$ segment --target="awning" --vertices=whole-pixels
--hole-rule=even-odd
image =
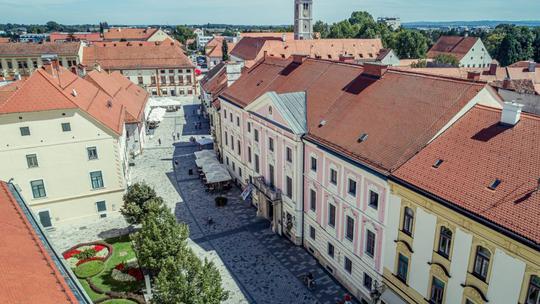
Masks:
[[[213,140],[210,138],[206,138],[202,137],[204,138],[197,139],[197,143],[202,146],[206,145],[213,144]]]
[[[200,150],[202,151],[198,151],[194,152],[194,154],[197,159],[208,158],[216,158],[216,155],[214,151],[210,150]]]
[[[220,166],[218,167],[213,167],[213,169],[207,173],[206,172],[206,177],[207,183],[216,183],[228,181],[232,179],[228,171],[224,168]]]

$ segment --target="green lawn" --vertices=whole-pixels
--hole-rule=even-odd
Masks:
[[[94,276],[101,272],[104,268],[104,264],[102,261],[96,260],[92,260],[94,261],[89,261],[82,264],[78,266],[74,269],[74,273],[80,278],[85,278]]]
[[[134,252],[128,235],[107,239],[104,241],[113,246],[112,254],[104,264],[103,270],[96,275],[91,277],[90,279],[96,287],[104,291],[114,291],[118,292],[127,291],[136,291],[141,289],[145,283],[141,282],[119,282],[111,278],[112,271],[117,264],[135,258],[135,252]],[[94,302],[107,297],[106,295],[97,293],[92,290],[89,285],[84,279],[80,279],[81,284],[87,293]],[[117,299],[112,299],[102,303],[131,304],[135,302],[129,300]]]

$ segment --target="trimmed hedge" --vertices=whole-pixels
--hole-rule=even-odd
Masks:
[[[91,260],[89,261],[81,264],[74,269],[74,272],[78,278],[86,278],[94,276],[100,273],[104,268],[104,262],[100,260]]]

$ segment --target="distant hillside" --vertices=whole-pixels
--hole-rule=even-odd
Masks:
[[[427,28],[458,27],[462,26],[467,27],[495,27],[500,24],[512,24],[522,26],[526,26],[533,27],[540,26],[540,20],[534,21],[535,20],[527,21],[508,21],[486,20],[481,21],[448,21],[444,22],[430,21],[406,22],[403,23],[403,26],[409,28]]]

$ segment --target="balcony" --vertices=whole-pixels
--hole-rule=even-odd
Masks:
[[[253,180],[253,184],[257,189],[259,191],[263,193],[269,200],[273,202],[276,201],[281,200],[281,196],[282,194],[280,189],[275,188],[275,186],[267,184],[265,181],[264,177],[260,176],[259,177],[255,177]]]

